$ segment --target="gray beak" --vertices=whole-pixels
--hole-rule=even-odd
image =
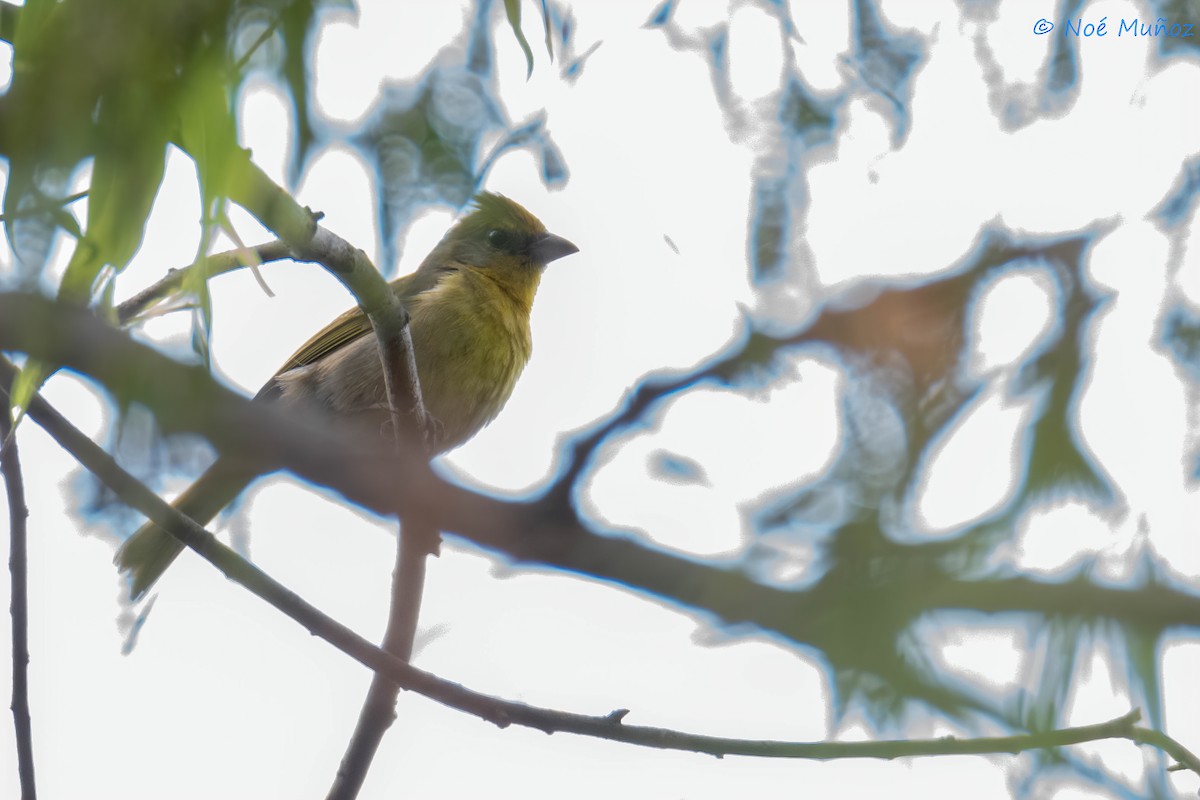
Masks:
[[[535,263],[544,265],[565,256],[578,252],[579,248],[568,240],[550,233],[544,233],[537,238],[529,245],[528,254],[531,260]]]

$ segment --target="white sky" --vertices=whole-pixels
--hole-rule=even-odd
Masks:
[[[656,2],[575,4],[577,54],[602,41],[575,84],[564,81],[540,45],[539,4],[522,5],[536,66],[526,82],[524,57],[494,8],[499,96],[516,124],[545,108],[549,129],[571,172],[560,192],[541,186],[537,162],[522,150],[501,158],[486,185],[517,199],[582,251],[548,269],[534,312],[535,355],[506,410],[491,427],[443,461],[463,481],[503,493],[533,490],[552,475],[557,441],[615,408],[628,388],[650,371],[691,367],[727,344],[747,310],[768,312],[779,299],[755,296],[746,264],[749,200],[757,150],[772,134],[762,116],[790,56],[816,90],[850,94],[833,145],[804,175],[811,201],[801,221],[815,276],[827,288],[865,277],[935,274],[967,255],[981,227],[994,221],[1030,235],[1068,233],[1102,219],[1113,224],[1089,255],[1089,278],[1114,297],[1091,330],[1096,353],[1079,409],[1086,446],[1121,490],[1121,511],[1106,516],[1070,500],[1031,513],[1015,549],[1020,564],[1053,571],[1094,554],[1111,577],[1127,573],[1133,548],[1146,539],[1181,577],[1200,581],[1196,491],[1182,480],[1194,437],[1195,396],[1155,345],[1159,311],[1169,290],[1200,304],[1200,224],[1179,252],[1146,217],[1171,187],[1181,162],[1200,151],[1200,63],[1158,63],[1145,39],[1083,42],[1080,95],[1063,114],[1009,133],[997,122],[987,81],[1034,93],[1051,39],[1029,31],[1056,3],[1006,2],[988,27],[963,18],[955,2],[882,3],[887,20],[933,42],[916,78],[910,137],[894,151],[889,118],[848,66],[849,4],[791,3],[800,38],[783,42],[769,14],[752,4],[688,0],[675,18],[691,37],[731,16],[730,86],[748,124],[728,130],[701,54],[676,50],[644,24]],[[34,733],[42,797],[282,798],[320,796],[332,779],[369,675],[188,555],[166,576],[136,652],[122,657],[111,543],[81,531],[66,509],[73,463],[32,424],[20,438],[30,497]],[[488,693],[592,714],[630,707],[628,722],[755,738],[823,739],[832,733],[827,678],[818,660],[762,637],[716,639],[694,618],[616,588],[551,573],[514,573],[453,544],[430,567],[417,665]],[[1012,757],[815,763],[710,758],[491,726],[414,696],[404,696],[362,797],[648,797],[941,796],[1007,797]],[[758,496],[827,467],[838,444],[838,366],[810,353],[787,376],[755,396],[705,389],[671,400],[646,428],[630,434],[589,482],[588,512],[666,547],[703,556],[738,553],[749,543],[745,507]],[[1014,488],[1030,402],[1006,395],[1015,365],[1053,321],[1054,287],[1035,266],[997,281],[980,299],[971,363],[988,386],[935,456],[917,511],[931,534],[942,535],[1002,504]],[[252,528],[254,560],[311,602],[372,639],[382,630],[393,554],[391,525],[336,505],[282,478],[253,488],[238,521]],[[462,26],[462,3],[363,1],[358,15],[332,13],[316,48],[315,98],[333,123],[353,124],[371,109],[383,81],[415,77]],[[314,328],[346,307],[350,298],[315,265],[270,265],[263,270],[277,297],[266,298],[244,272],[214,281],[214,361],[226,379],[252,393]],[[379,257],[369,171],[349,148],[333,147],[318,156],[296,193],[336,232]],[[118,285],[123,296],[192,259],[199,208],[191,162],[174,155],[143,248]],[[937,657],[962,674],[1001,687],[1028,668],[1022,629],[1001,620],[983,629],[947,630]],[[1199,750],[1200,646],[1193,637],[1167,648],[1163,678],[1170,733]],[[289,137],[282,95],[260,82],[243,99],[244,142],[267,172],[282,181]],[[1071,705],[1070,723],[1098,722],[1128,710],[1103,662],[1081,657],[1091,676]],[[86,431],[100,437],[111,420],[106,405],[76,377],[57,375],[44,393]],[[701,465],[707,485],[666,483],[651,476],[654,454],[665,449]],[[400,272],[411,270],[451,220],[432,213],[411,231]],[[1089,750],[1134,777],[1143,763],[1131,744]],[[11,725],[0,726],[0,787],[16,786]],[[1083,14],[1112,21],[1144,13],[1136,3],[1095,2]],[[147,336],[176,338],[187,326],[181,315],[145,326]],[[995,52],[997,75],[985,75],[976,59],[980,36]],[[263,235],[245,214],[234,219],[247,242]],[[1178,791],[1196,791],[1196,775],[1173,774]],[[912,735],[951,733],[938,723]],[[852,721],[839,734],[863,737]]]

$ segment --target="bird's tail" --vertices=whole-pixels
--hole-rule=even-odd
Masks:
[[[153,522],[147,522],[119,547],[113,560],[123,573],[128,573],[131,579],[130,596],[135,600],[141,597],[163,573],[184,548],[184,544]],[[194,483],[174,501],[173,506],[179,511],[201,525],[206,525],[241,493],[251,479],[243,472],[233,470],[219,459]]]

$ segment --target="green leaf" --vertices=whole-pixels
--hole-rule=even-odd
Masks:
[[[231,181],[235,179],[234,169],[242,152],[238,146],[236,120],[230,96],[232,77],[219,53],[207,52],[198,55],[189,66],[186,84],[179,98],[180,142],[196,163],[202,199],[201,235],[196,258],[201,268],[189,272],[182,289],[194,298],[196,311],[193,316],[192,347],[206,365],[210,364],[209,346],[212,324],[212,306],[204,264],[217,226],[224,221]]]
[[[156,132],[153,125],[147,124],[140,139],[98,154],[94,157],[85,236],[78,242],[66,269],[59,294],[60,298],[78,302],[89,302],[96,279],[105,265],[110,264],[119,272],[126,266],[141,244],[146,223],[164,174],[167,139],[165,130]]]
[[[542,0],[542,11],[545,43],[548,55],[552,62],[554,55],[553,52],[551,25],[549,9],[546,0]]]
[[[21,8],[16,27],[16,34],[12,41],[14,54],[26,54],[32,49],[36,49],[39,43],[45,40],[46,34],[53,19],[58,5],[54,0],[28,0]],[[26,59],[16,58],[14,62],[14,72],[27,65],[23,63]]]
[[[64,230],[77,240],[83,237],[83,233],[78,221],[74,214],[65,207],[59,206],[54,209],[51,213],[52,218],[56,225]]]
[[[308,36],[313,24],[316,9],[312,0],[296,0],[280,11],[280,31],[284,50],[282,63],[280,68],[290,96],[294,115],[295,146],[292,150],[289,180],[294,183],[298,181],[305,163],[316,141],[311,118],[309,100],[309,72],[306,59]]]
[[[20,413],[14,418],[12,428],[14,433],[24,416],[30,402],[53,371],[49,366],[39,361],[29,359],[23,364],[12,385],[9,397],[9,414],[13,409],[20,408]]]
[[[179,126],[181,144],[196,162],[202,197],[204,221],[213,222],[221,215],[228,193],[232,158],[237,148],[236,122],[229,93],[229,78],[219,55],[206,53],[198,56],[188,67],[186,80],[179,97]]]
[[[206,368],[211,369],[211,350],[212,312],[211,295],[208,290],[207,283],[203,281],[203,289],[197,295],[197,300],[193,312],[193,319],[191,341],[193,351],[200,357]]]
[[[34,289],[47,262],[60,226],[77,238],[79,231],[79,224],[65,206],[73,200],[62,196],[66,189],[68,175],[66,170],[37,166],[36,159],[17,153],[10,162],[10,177],[5,195],[3,220],[16,261],[16,273],[21,286]]]
[[[527,79],[532,76],[533,62],[533,55],[529,44],[521,28],[521,21],[520,0],[505,0],[505,7],[509,24],[527,60]]]

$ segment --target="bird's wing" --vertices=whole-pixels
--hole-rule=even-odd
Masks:
[[[281,385],[276,378],[289,371],[312,363],[333,351],[365,335],[371,331],[370,321],[360,309],[354,308],[340,315],[298,349],[260,389],[255,397],[255,401],[268,401],[277,399],[281,392]]]
[[[307,365],[365,335],[371,331],[371,323],[365,314],[358,307],[344,312],[312,337],[303,345],[282,365],[276,374],[281,374],[298,367]]]
[[[370,333],[372,328],[369,318],[357,307],[341,314],[307,341],[281,366],[275,375],[280,375],[293,369],[313,363],[330,353]],[[454,271],[458,265],[450,264],[436,269],[423,269],[393,283],[393,289],[405,305],[415,295],[433,288],[444,274]],[[260,394],[267,391],[275,381],[269,381]]]

